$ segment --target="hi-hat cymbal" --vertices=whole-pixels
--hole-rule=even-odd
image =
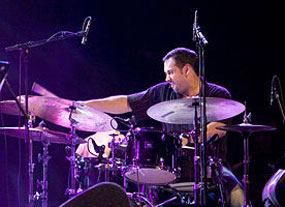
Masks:
[[[233,132],[245,132],[249,133],[265,131],[273,131],[277,129],[271,126],[261,125],[255,125],[248,123],[241,123],[241,124],[225,126],[217,127],[217,129]]]
[[[71,140],[69,138],[69,134],[68,134],[61,132],[48,129],[44,127],[38,127],[36,128],[29,128],[29,135],[31,140],[34,141],[42,142],[49,141],[50,143],[63,144],[71,144]],[[25,127],[0,127],[0,134],[3,134],[21,139],[24,139],[26,131],[25,132]],[[77,144],[85,143],[86,141],[85,140],[81,138],[77,138],[76,143]]]
[[[189,98],[172,100],[161,102],[152,106],[147,110],[147,114],[152,118],[158,121],[173,124],[192,124],[194,120],[195,105],[199,104],[199,96],[194,98]],[[245,106],[239,102],[228,99],[212,97],[206,97],[206,106],[207,122],[216,121],[227,119],[237,115],[241,113],[245,110]],[[198,117],[200,114],[200,106],[197,107]]]
[[[70,107],[74,106],[73,105],[73,101],[65,99],[54,97],[37,96],[33,96],[28,99],[29,107],[29,112],[36,116],[55,124],[63,127],[70,128],[71,124],[69,118],[71,111]],[[72,113],[72,118],[77,122],[76,127],[77,130],[85,131],[89,132],[106,131],[110,131],[117,127],[117,122],[108,115],[102,112],[77,102],[74,102],[75,109]],[[15,101],[12,100],[0,101],[0,112],[13,115],[19,115],[19,110]],[[21,102],[24,107],[23,99]]]

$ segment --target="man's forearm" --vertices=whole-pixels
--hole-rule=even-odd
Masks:
[[[97,110],[108,113],[115,114],[121,114],[125,113],[130,112],[132,111],[127,101],[127,96],[125,95],[118,95],[116,96],[112,96],[105,98],[97,99],[93,99],[84,101],[80,101],[80,103],[84,104]]]

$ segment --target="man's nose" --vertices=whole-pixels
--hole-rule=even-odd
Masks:
[[[165,81],[168,82],[171,80],[169,76],[167,75],[166,74]]]

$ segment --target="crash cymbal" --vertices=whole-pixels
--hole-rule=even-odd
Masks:
[[[152,106],[147,110],[147,114],[152,118],[158,121],[173,124],[192,124],[194,120],[194,115],[195,109],[194,105],[199,103],[199,97],[194,98],[189,98],[172,100],[161,102]],[[228,99],[219,98],[213,97],[206,97],[206,106],[207,122],[216,121],[227,119],[237,115],[241,113],[245,110],[245,106],[239,102]],[[200,107],[197,107],[197,111],[198,117],[200,114]]]
[[[23,116],[23,115],[18,106],[14,100],[2,100],[4,101],[0,101],[0,113],[8,114],[10,115]],[[25,96],[23,95],[19,96],[16,98],[21,101],[20,102],[24,109],[25,109]],[[29,99],[34,96],[30,95],[29,94]],[[29,101],[30,103],[30,100]]]
[[[217,129],[233,132],[246,132],[251,133],[255,132],[268,131],[273,131],[277,129],[275,128],[270,126],[262,125],[255,125],[248,123],[243,123],[241,124],[233,125],[217,127]]]
[[[32,114],[50,122],[63,127],[70,128],[71,124],[69,118],[71,110],[70,108],[73,104],[73,101],[65,99],[54,97],[37,96],[33,96],[28,99],[29,105],[29,112]],[[117,122],[108,115],[104,113],[82,104],[75,102],[75,109],[72,114],[72,118],[77,122],[76,129],[78,130],[90,132],[105,131],[110,131],[117,127]],[[13,115],[19,115],[19,110],[15,101],[12,100],[0,101],[0,112]],[[22,99],[23,106],[25,105]]]
[[[47,141],[47,139],[50,143],[63,144],[71,144],[71,140],[69,138],[69,134],[64,133],[62,132],[51,130],[47,128],[43,127],[39,127],[35,128],[29,128],[29,135],[33,142],[34,141],[39,141],[37,142]],[[21,139],[25,139],[25,135],[26,131],[25,132],[25,127],[0,127],[0,134],[3,134]],[[86,143],[86,141],[85,140],[81,138],[77,138],[76,144]]]

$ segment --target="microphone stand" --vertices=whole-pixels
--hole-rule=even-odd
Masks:
[[[280,100],[280,96],[278,92],[277,91],[276,89],[274,92],[274,96],[277,101],[279,108],[281,113],[283,126],[285,126],[285,117],[284,110],[282,104]]]
[[[197,15],[198,11],[196,9],[195,14],[195,18],[193,28],[193,40],[196,44],[198,50],[199,68],[199,87],[202,81],[202,90],[200,90],[200,94],[199,95],[200,99],[199,100],[201,120],[201,133],[202,143],[206,143],[207,137],[207,129],[206,108],[206,99],[205,95],[206,91],[205,84],[205,47],[207,46],[208,42],[200,30],[200,27],[197,22],[198,18]],[[201,180],[202,182],[200,194],[202,198],[201,201],[202,201],[201,205],[206,207],[207,185],[207,163],[206,148],[206,144],[203,144],[203,147],[201,147]],[[195,205],[199,204],[200,203],[195,203]]]
[[[80,37],[85,36],[86,32],[84,31],[80,31],[75,33],[66,31],[61,31],[57,33],[46,39],[35,41],[29,41],[25,43],[18,44],[11,46],[5,48],[5,51],[8,52],[16,50],[20,50],[20,57],[21,57],[23,53],[24,60],[25,74],[25,108],[26,112],[28,112],[28,70],[29,56],[28,56],[30,47],[31,48],[36,47],[52,42],[62,40],[72,37]],[[26,117],[25,122],[26,135],[25,140],[28,144],[28,171],[29,177],[28,175],[29,183],[29,184],[28,207],[33,207],[34,205],[33,186],[33,170],[34,166],[33,161],[33,154],[32,156],[33,149],[33,145],[32,141],[29,136],[29,123],[31,122],[30,117],[28,114],[23,112],[25,111],[20,108],[22,112]],[[72,189],[74,189],[76,184],[72,183],[72,184]],[[19,106],[19,108],[21,104],[15,99],[16,101]]]
[[[27,113],[28,109],[27,104],[27,98],[26,101],[26,111],[23,107],[20,102],[16,97],[16,96],[7,79],[7,74],[6,76],[3,81],[5,81],[4,82],[12,96],[15,101],[21,112],[24,116],[25,118],[25,140],[28,140],[28,155],[29,153],[28,162],[28,170],[29,188],[29,194],[28,199],[29,207],[32,207],[33,205],[33,169],[34,167],[32,153],[32,141],[29,136],[29,127],[32,126],[32,116],[31,116]]]

